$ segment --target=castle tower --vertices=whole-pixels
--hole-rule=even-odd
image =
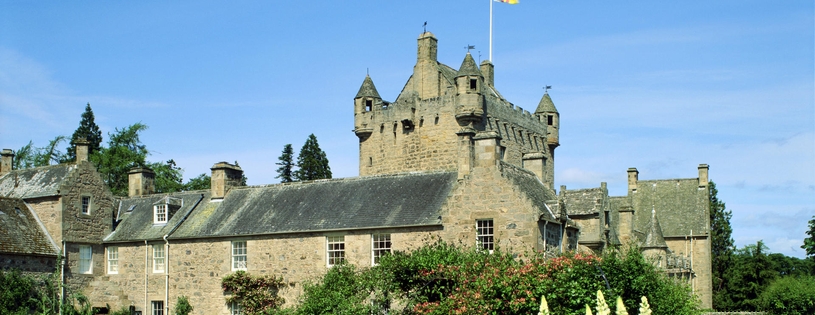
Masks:
[[[555,106],[548,93],[546,91],[539,103],[535,113],[541,123],[546,125],[546,142],[549,150],[550,160],[547,164],[547,182],[554,183],[554,172],[555,150],[559,145],[559,114]]]
[[[472,129],[474,125],[481,122],[484,111],[484,99],[482,93],[484,82],[484,78],[482,73],[477,66],[469,51],[465,57],[460,67],[455,79],[456,87],[456,108],[455,117],[459,124],[463,127]]]
[[[418,39],[417,63],[414,67],[414,90],[418,93],[419,99],[427,99],[437,97],[441,95],[442,88],[441,76],[437,59],[437,54],[438,40],[431,32],[423,32]]]
[[[366,75],[366,76],[359,90],[354,99],[354,107],[355,127],[354,131],[360,139],[369,137],[373,131],[373,127],[370,123],[372,112],[375,106],[381,107],[383,102],[370,76]]]

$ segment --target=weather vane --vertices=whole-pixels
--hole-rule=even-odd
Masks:
[[[427,21],[425,21],[423,25],[423,33],[424,33],[428,32],[426,31]]]
[[[468,53],[471,51],[469,50],[475,49],[475,46],[473,45],[468,45],[464,48],[466,48]]]
[[[545,93],[548,93],[548,90],[552,88],[552,87],[551,85],[547,85],[544,87]]]

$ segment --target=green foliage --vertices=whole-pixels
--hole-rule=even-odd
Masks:
[[[156,193],[168,193],[182,191],[186,187],[182,184],[183,176],[183,170],[177,166],[174,160],[170,159],[165,163],[149,163],[147,166],[155,172],[154,183]]]
[[[102,138],[101,131],[94,121],[94,115],[89,103],[86,106],[85,110],[81,116],[80,124],[71,137],[70,141],[70,145],[67,150],[67,154],[65,156],[65,161],[71,162],[76,160],[75,149],[76,151],[76,143],[78,140],[83,138],[89,142],[88,151],[89,154],[93,154],[101,149]]]
[[[35,159],[34,156],[36,153],[36,149],[33,145],[33,141],[31,141],[27,144],[15,152],[15,156],[12,164],[13,169],[25,169],[35,167],[34,163]]]
[[[315,135],[311,134],[300,151],[297,161],[298,170],[294,172],[294,178],[298,181],[302,181],[322,179],[329,179],[333,177],[329,166],[329,162],[325,153],[320,148]]]
[[[808,221],[808,231],[805,233],[809,236],[804,239],[804,243],[800,248],[805,249],[807,257],[808,257],[815,261],[815,214],[812,219]],[[815,270],[812,271],[815,272]]]
[[[190,314],[193,310],[193,308],[190,304],[187,297],[182,295],[177,298],[177,300],[175,308],[175,315],[186,315]]]
[[[204,172],[196,177],[189,180],[184,186],[184,191],[201,190],[211,189],[211,177]]]
[[[65,160],[65,155],[60,152],[58,146],[67,139],[63,136],[58,136],[49,142],[48,146],[42,147],[34,147],[32,141],[15,152],[15,157],[12,165],[13,169],[22,169],[45,166],[51,165],[51,163],[59,164]]]
[[[28,314],[30,310],[38,309],[36,302],[36,298],[39,293],[36,289],[36,283],[33,278],[24,276],[17,270],[7,271],[0,270],[0,287],[5,288],[0,291],[0,314]]]
[[[760,304],[762,310],[772,314],[785,314],[794,315],[815,314],[815,277],[811,276],[802,276],[798,277],[792,276],[786,276],[778,279],[772,282],[761,295]]]
[[[131,168],[146,165],[145,161],[148,151],[145,145],[140,142],[139,133],[147,129],[146,125],[137,123],[122,129],[115,128],[115,132],[109,135],[108,147],[101,149],[90,157],[91,161],[96,165],[98,171],[115,196],[126,196],[128,192],[128,173]]]
[[[724,202],[718,199],[717,195],[718,191],[715,183],[711,181],[708,186],[709,192],[711,244],[711,261],[713,288],[713,305],[715,309],[719,309],[727,304],[728,294],[725,273],[732,267],[733,252],[735,248],[730,221],[732,217],[732,211],[727,210]]]
[[[764,245],[763,241],[759,241],[755,244],[747,245],[735,252],[733,266],[726,274],[728,287],[727,286],[728,298],[719,310],[736,311],[759,311],[759,297],[766,287],[777,277],[778,273],[774,268],[773,262],[767,254],[768,248]]]
[[[293,173],[293,167],[295,166],[293,160],[293,150],[291,144],[285,144],[281,156],[278,158],[279,162],[275,164],[280,166],[277,170],[278,176],[274,177],[281,179],[281,183],[291,182],[294,180]]]
[[[773,253],[768,255],[768,257],[772,263],[772,269],[776,271],[779,276],[796,276],[815,275],[815,260],[811,259],[802,259],[795,257],[786,256],[779,253]]]
[[[282,279],[266,276],[253,276],[243,271],[238,271],[225,277],[222,281],[222,288],[224,292],[230,294],[226,299],[227,304],[238,303],[243,311],[248,315],[263,314],[279,308],[284,304],[285,300],[277,294],[284,285]]]
[[[309,283],[304,284],[303,302],[297,309],[296,313],[304,315],[321,314],[370,314],[374,311],[371,303],[365,303],[371,289],[369,283],[364,275],[358,275],[354,266],[349,264],[340,264],[329,269],[319,282]]]

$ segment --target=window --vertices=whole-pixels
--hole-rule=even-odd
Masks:
[[[241,270],[247,270],[247,241],[233,241],[232,244],[232,271]]]
[[[165,204],[160,204],[158,205],[154,205],[154,224],[165,223],[167,222],[167,205]]]
[[[469,82],[469,87],[471,90],[475,90],[477,87],[477,79],[473,79],[471,78]]]
[[[113,246],[107,248],[107,269],[109,274],[117,274],[118,272],[118,247]]]
[[[241,307],[239,303],[235,302],[232,302],[229,307],[230,307],[230,314],[233,315],[241,315],[242,313]]]
[[[165,270],[165,253],[163,245],[153,245],[153,273],[163,273]]]
[[[162,301],[153,301],[151,302],[152,308],[152,315],[164,315],[164,302]]]
[[[371,111],[372,109],[372,100],[365,100],[365,111]]]
[[[494,250],[494,242],[493,219],[488,219],[486,220],[477,220],[476,225],[477,239],[477,243],[482,249],[487,250],[491,252]]]
[[[79,273],[84,274],[92,274],[92,250],[91,246],[87,245],[79,245]]]
[[[90,209],[91,197],[89,196],[82,196],[81,199],[81,210],[82,214],[86,214],[86,215],[90,214]]]
[[[547,124],[550,126],[554,125],[553,124],[553,117],[552,115],[548,115],[547,118]]]
[[[391,254],[391,238],[390,234],[372,234],[372,247],[373,265],[379,264],[380,258],[386,254]]]
[[[344,247],[345,249],[344,240],[344,236],[327,236],[327,266],[330,267],[341,263],[345,260],[344,255]]]

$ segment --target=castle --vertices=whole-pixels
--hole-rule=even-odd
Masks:
[[[154,194],[154,172],[140,167],[129,172],[129,198],[114,198],[88,159],[86,144],[77,144],[77,163],[12,171],[13,151],[3,150],[0,175],[0,268],[15,268],[30,272],[59,272],[68,287],[84,292],[96,306],[131,306],[143,314],[172,309],[178,295],[187,295],[197,314],[236,314],[238,305],[226,305],[220,279],[237,270],[282,277],[289,287],[280,292],[289,303],[296,303],[303,281],[318,277],[333,265],[344,261],[360,266],[372,266],[387,252],[416,248],[431,237],[491,250],[497,246],[514,252],[579,250],[600,252],[609,246],[636,243],[671,275],[689,282],[705,308],[711,307],[708,165],[700,164],[696,179],[639,180],[638,170],[629,168],[627,196],[609,196],[605,182],[596,188],[569,190],[564,185],[555,190],[554,153],[559,144],[560,115],[546,92],[533,114],[507,101],[494,87],[494,66],[487,60],[478,65],[468,52],[457,70],[437,61],[437,38],[427,31],[418,36],[417,60],[413,73],[394,102],[383,100],[367,75],[353,101],[354,133],[359,139],[359,177],[246,187],[240,186],[242,168],[222,161],[213,165],[211,190]],[[58,253],[65,253],[65,264],[57,264]]]

